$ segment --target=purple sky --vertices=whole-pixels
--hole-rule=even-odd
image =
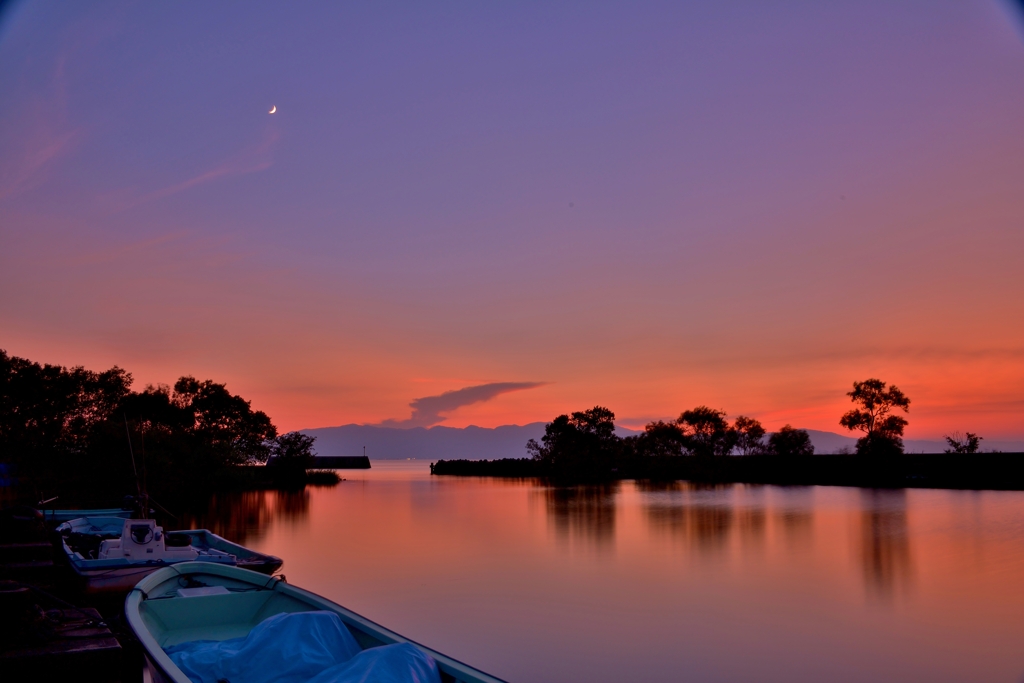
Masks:
[[[933,436],[955,429],[1024,437],[1024,31],[1009,2],[704,3],[327,3],[311,5],[21,2],[4,13],[0,36],[0,348],[44,362],[128,367],[140,382],[170,382],[185,372],[226,382],[286,428],[410,419],[410,402],[487,383],[539,383],[439,413],[447,425],[525,423],[602,403],[634,425],[703,403],[781,424],[836,430],[851,381],[879,375],[912,395],[911,436]]]

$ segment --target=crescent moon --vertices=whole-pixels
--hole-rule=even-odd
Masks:
[[[270,114],[274,114],[276,111],[277,109],[275,104],[269,111],[268,113]]]

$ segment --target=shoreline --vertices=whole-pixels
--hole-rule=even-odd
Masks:
[[[1024,453],[982,453],[966,455],[941,453],[937,454],[909,454],[885,460],[872,460],[852,455],[768,456],[654,456],[621,462],[603,477],[584,477],[546,471],[541,463],[528,458],[493,460],[440,460],[431,464],[431,474],[437,476],[480,476],[504,478],[539,478],[555,484],[586,484],[628,479],[659,481],[689,481],[712,484],[743,483],[788,486],[844,486],[868,488],[920,488],[974,490],[1024,490]]]

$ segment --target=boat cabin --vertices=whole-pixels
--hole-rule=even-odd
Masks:
[[[120,538],[102,540],[96,559],[116,559],[175,562],[194,560],[199,556],[199,552],[191,544],[191,538],[184,534],[168,534],[153,520],[125,519]]]

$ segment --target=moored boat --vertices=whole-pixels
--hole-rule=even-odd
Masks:
[[[277,557],[257,552],[227,540],[205,529],[166,532],[151,519],[124,519],[117,517],[79,517],[56,527],[57,546],[86,592],[127,592],[145,576],[162,567],[195,560],[211,563],[242,567],[270,575],[282,567],[283,561]]]
[[[463,683],[501,683],[498,679],[440,653],[413,642],[325,598],[287,583],[279,577],[270,577],[228,565],[199,562],[186,562],[155,571],[137,584],[125,601],[126,620],[144,648],[148,675],[152,681],[167,683],[190,683],[190,679],[178,663],[202,660],[213,666],[226,665],[221,658],[211,655],[211,649],[224,642],[226,653],[237,653],[254,644],[246,642],[289,619],[334,619],[356,650],[352,659],[336,665],[324,673],[352,667],[356,658],[383,654],[387,650],[396,655],[431,660],[435,665],[434,680]],[[273,647],[281,646],[281,666],[294,665],[291,660],[312,660],[325,653],[307,653],[297,658],[294,647],[308,646],[310,631],[323,632],[322,623],[319,628],[305,631],[301,639],[293,632],[291,641],[281,638],[279,632],[264,640],[259,653],[260,662],[274,661]],[[263,670],[261,680],[273,680],[276,672]],[[200,651],[193,659],[182,658],[191,648]],[[342,672],[336,679],[329,676],[322,680],[349,680]],[[429,680],[414,675],[406,680]]]

